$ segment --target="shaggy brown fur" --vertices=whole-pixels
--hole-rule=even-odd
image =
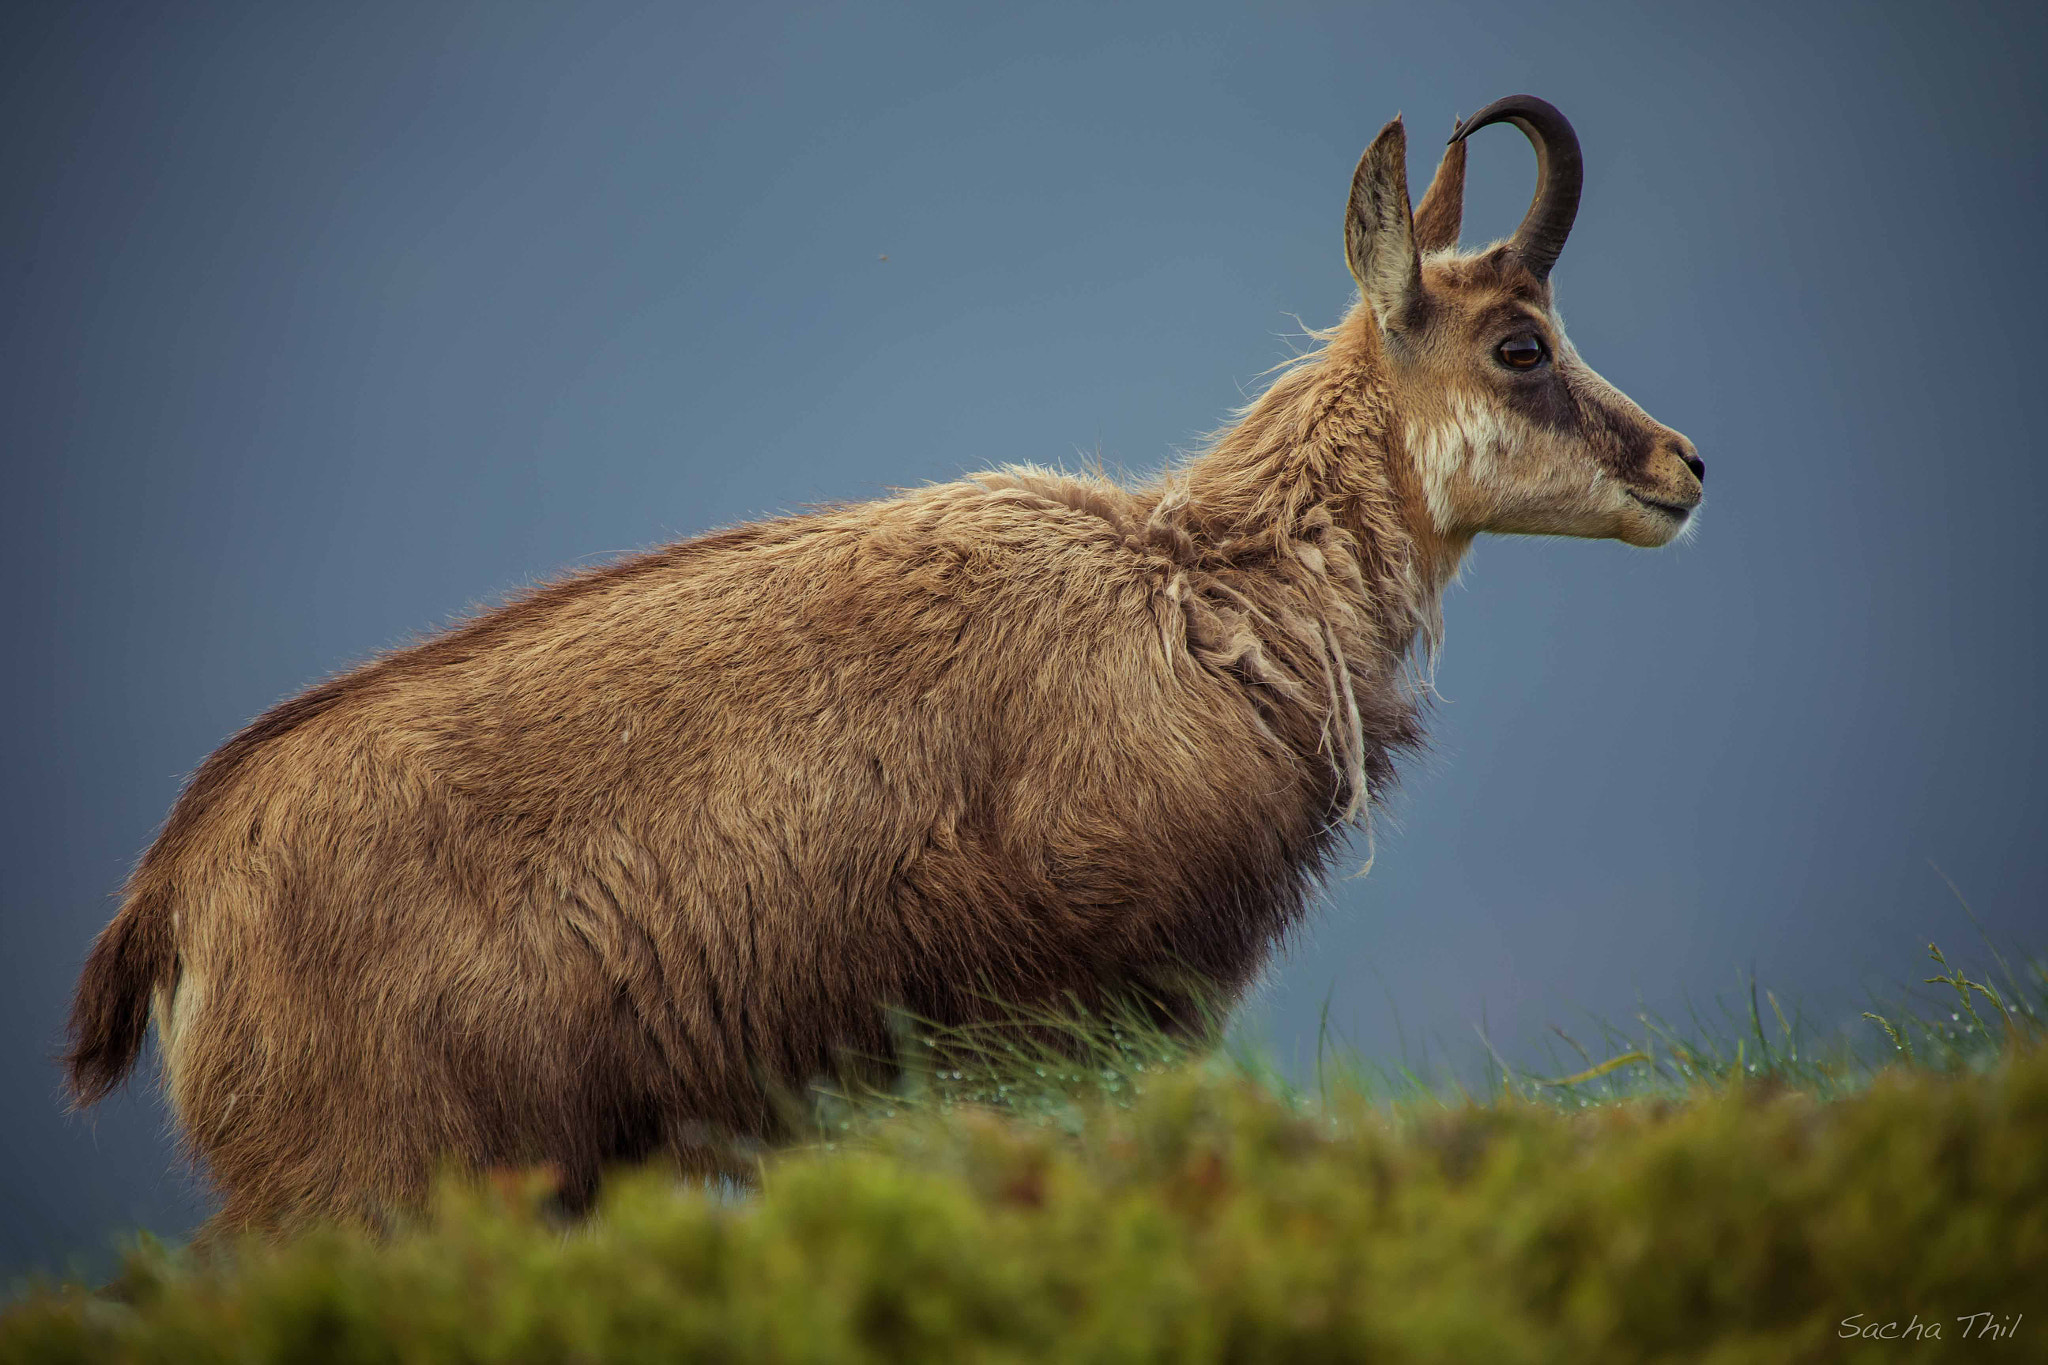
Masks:
[[[436,1164],[552,1164],[581,1201],[605,1164],[664,1153],[702,1165],[723,1141],[776,1134],[775,1089],[890,1050],[886,1006],[949,1024],[986,1017],[996,1001],[1097,1000],[1138,987],[1186,1022],[1196,981],[1233,998],[1303,911],[1343,823],[1393,778],[1393,756],[1419,742],[1413,691],[1403,673],[1471,529],[1442,525],[1403,438],[1402,387],[1425,382],[1387,359],[1399,326],[1376,316],[1369,297],[1186,468],[1141,489],[1025,468],[702,537],[562,582],[285,702],[229,741],[193,778],[86,963],[73,1014],[72,1084],[87,1104],[117,1085],[133,1063],[155,1006],[168,1092],[193,1150],[226,1196],[221,1224],[275,1227],[322,1215],[371,1221],[419,1199]],[[1397,124],[1367,154],[1375,184],[1407,204]],[[1444,263],[1443,326],[1470,317],[1467,258]]]

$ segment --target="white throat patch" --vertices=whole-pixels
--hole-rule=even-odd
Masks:
[[[1433,525],[1439,534],[1451,534],[1458,528],[1452,486],[1461,473],[1475,486],[1492,482],[1511,439],[1510,429],[1500,413],[1469,398],[1459,397],[1452,399],[1450,416],[1430,422],[1408,421],[1404,435],[1426,497]]]

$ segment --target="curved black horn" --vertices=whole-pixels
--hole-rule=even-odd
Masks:
[[[1460,142],[1479,128],[1498,122],[1513,122],[1530,139],[1538,161],[1538,188],[1527,213],[1510,244],[1537,279],[1546,279],[1561,252],[1576,215],[1583,181],[1582,157],[1577,136],[1566,117],[1548,102],[1530,95],[1512,95],[1489,104],[1459,126],[1450,140]]]

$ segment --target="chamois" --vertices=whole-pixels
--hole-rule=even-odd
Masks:
[[[1143,487],[1016,466],[875,501],[738,526],[564,579],[280,704],[229,740],[193,776],[91,950],[72,1007],[68,1081],[83,1106],[120,1084],[155,1018],[166,1090],[189,1146],[224,1198],[216,1228],[281,1228],[319,1217],[374,1223],[421,1200],[435,1166],[552,1165],[571,1205],[588,1200],[606,1164],[664,1155],[702,1170],[724,1145],[778,1134],[777,1094],[859,1057],[888,1057],[892,1010],[952,1026],[1023,1004],[1145,996],[1171,1026],[1241,993],[1306,906],[1344,831],[1394,779],[1394,758],[1420,743],[1415,656],[1435,646],[1441,594],[1479,531],[1571,535],[1658,546],[1676,536],[1702,497],[1697,453],[1583,364],[1558,324],[1548,279],[1578,208],[1582,166],[1572,126],[1547,102],[1514,95],[1459,124],[1420,207],[1410,213],[1401,120],[1382,129],[1356,168],[1344,222],[1357,303],[1201,452]],[[1512,238],[1472,253],[1457,250],[1468,134],[1510,121],[1534,144],[1540,188]]]

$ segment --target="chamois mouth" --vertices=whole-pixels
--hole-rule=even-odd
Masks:
[[[1671,503],[1651,498],[1632,489],[1625,489],[1627,493],[1639,503],[1680,521],[1687,520],[1697,504],[1690,505]]]

